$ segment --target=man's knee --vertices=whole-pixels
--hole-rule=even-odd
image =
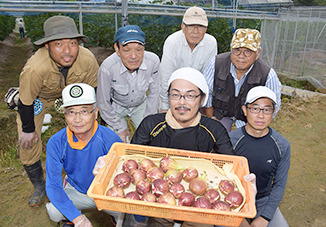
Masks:
[[[47,213],[48,213],[50,220],[52,220],[54,222],[60,222],[61,220],[65,220],[65,218],[60,212],[53,204],[49,202],[49,203],[46,204]]]

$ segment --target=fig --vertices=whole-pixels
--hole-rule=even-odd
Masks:
[[[149,192],[148,192],[144,194],[141,199],[142,201],[151,202],[156,202],[156,196],[153,194]]]
[[[169,189],[169,192],[174,195],[174,196],[177,200],[181,195],[182,194],[186,191],[185,190],[184,186],[180,183],[174,183],[174,185],[173,183]]]
[[[229,204],[232,209],[237,208],[241,205],[243,201],[243,197],[241,193],[237,191],[233,191],[229,193],[225,196],[224,201]]]
[[[170,157],[165,157],[160,160],[160,168],[162,168],[164,172],[166,172],[170,169],[173,169],[182,170],[185,168],[181,166],[172,158]]]
[[[158,199],[157,202],[160,203],[172,205],[176,205],[176,201],[174,196],[170,193],[168,192],[163,193]]]
[[[178,183],[180,183],[182,179],[182,172],[178,171],[180,170],[174,169],[170,169],[165,173],[165,177],[169,184]]]
[[[149,182],[153,182],[156,179],[163,179],[164,177],[164,171],[159,167],[155,166],[148,170],[147,175],[147,180],[148,178]]]
[[[220,199],[220,195],[218,191],[215,189],[209,189],[205,192],[204,197],[207,198],[210,202],[212,204],[219,200]]]
[[[178,204],[181,206],[192,206],[195,201],[195,195],[191,194],[193,193],[188,192],[184,192],[183,195],[182,193],[178,200]]]
[[[225,195],[234,190],[235,186],[233,182],[229,180],[221,180],[219,183],[219,189],[224,195],[225,193]]]
[[[152,186],[152,193],[157,197],[161,196],[164,193],[169,191],[169,186],[168,182],[163,179],[157,179],[153,181]]]
[[[194,179],[190,181],[189,186],[190,191],[196,195],[204,195],[207,189],[206,174],[206,172],[203,172],[205,173],[201,176]]]
[[[126,173],[119,173],[121,174],[117,174],[114,179],[114,182],[113,182],[115,186],[118,186],[124,189],[129,187],[131,180],[128,174]]]
[[[141,195],[143,195],[148,192],[150,192],[151,188],[151,186],[150,182],[149,182],[146,180],[142,180],[138,182],[136,186],[136,192]]]
[[[212,209],[223,211],[231,211],[231,208],[229,204],[223,201],[219,201],[221,200],[217,201],[212,205]]]
[[[189,183],[191,180],[197,178],[199,174],[198,173],[197,169],[196,169],[192,167],[187,167],[189,168],[184,169],[182,173],[183,174],[183,178],[185,181]]]
[[[140,197],[137,192],[133,191],[129,192],[125,195],[125,198],[135,200],[140,200]]]
[[[123,163],[122,168],[122,169],[125,173],[130,174],[133,170],[138,169],[138,164],[135,160],[129,159],[130,160],[127,160]]]
[[[125,194],[124,195],[124,191],[121,187],[115,186],[111,187],[107,192],[106,195],[109,196],[121,198],[124,198]]]
[[[137,185],[138,182],[142,180],[146,179],[146,172],[142,170],[138,169],[136,169],[132,171],[130,175],[131,181],[134,185]]]
[[[193,205],[193,207],[201,208],[210,209],[211,209],[211,204],[208,199],[202,196],[201,196],[197,198]]]
[[[139,164],[139,169],[140,169],[146,172],[151,168],[155,166],[156,166],[154,162],[151,160],[146,158],[142,160]]]

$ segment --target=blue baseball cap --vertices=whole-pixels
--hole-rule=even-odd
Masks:
[[[139,26],[135,25],[128,25],[118,29],[115,35],[114,40],[116,43],[117,41],[123,45],[127,45],[126,44],[131,42],[135,42],[139,43],[143,45],[145,44],[145,33],[141,30]]]

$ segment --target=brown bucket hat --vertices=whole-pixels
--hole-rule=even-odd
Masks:
[[[75,38],[81,38],[81,39],[84,43],[88,43],[88,39],[86,36],[79,34],[75,23],[73,19],[69,17],[65,16],[57,15],[59,16],[55,16],[51,17],[45,21],[44,25],[44,29],[45,37],[41,39],[34,42],[35,45],[40,46],[47,42],[60,39]]]

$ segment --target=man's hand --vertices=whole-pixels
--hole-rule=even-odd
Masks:
[[[37,133],[35,131],[30,133],[21,132],[19,139],[19,144],[21,148],[27,150],[32,148],[34,144],[35,142],[35,144],[39,141],[39,137]]]
[[[89,221],[85,215],[81,215],[77,217],[71,222],[73,222],[75,227],[92,227],[92,225],[90,221]]]
[[[269,223],[267,220],[262,217],[259,217],[255,219],[250,225],[252,227],[266,227]]]
[[[130,139],[130,133],[128,129],[126,129],[126,130],[120,133],[118,133],[118,135],[125,144],[127,141],[127,135]]]
[[[104,167],[106,163],[105,161],[106,155],[104,156],[100,156],[97,160],[97,161],[93,170],[93,175],[95,176],[99,174],[98,170],[99,172],[99,168],[100,169]]]

